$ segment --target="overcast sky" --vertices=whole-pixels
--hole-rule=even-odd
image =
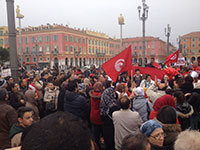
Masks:
[[[138,18],[138,12],[137,7],[142,4],[142,0],[15,0],[15,9],[16,5],[20,5],[21,13],[25,16],[22,22],[22,27],[31,26],[37,26],[43,24],[49,23],[51,24],[55,23],[60,24],[67,24],[71,27],[90,29],[97,31],[103,32],[112,37],[115,35],[119,38],[119,33],[118,16],[122,13],[125,19],[125,24],[123,27],[123,38],[128,37],[134,37],[142,35],[142,22]],[[194,31],[200,31],[200,0],[146,0],[146,2],[149,7],[149,16],[146,22],[146,35],[151,36],[159,37],[164,40],[166,40],[164,33],[164,29],[169,23],[172,29],[170,40],[173,44],[177,45],[177,37]],[[6,0],[0,0],[0,26],[7,25],[7,19]],[[18,26],[18,22],[16,22],[16,27]]]

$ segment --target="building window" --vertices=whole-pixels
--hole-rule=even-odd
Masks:
[[[46,46],[45,49],[46,52],[49,52],[50,50],[50,46]]]
[[[51,60],[49,59],[51,58],[47,57],[47,61]]]
[[[0,36],[3,36],[3,31],[0,31]]]
[[[54,52],[58,52],[58,48],[56,44],[54,47]]]
[[[73,42],[73,37],[71,35],[70,39],[70,42]]]
[[[82,43],[82,38],[81,39],[80,37],[79,42]]]
[[[78,53],[78,49],[77,46],[74,47],[76,53],[77,51]]]
[[[192,38],[192,41],[195,41],[195,38]]]
[[[45,36],[45,41],[48,42],[50,41],[50,37],[49,36]]]
[[[200,47],[200,44],[198,44],[198,47]]]
[[[89,53],[91,53],[91,48],[89,48]]]
[[[43,52],[43,47],[41,45],[39,48],[39,52]]]
[[[40,36],[39,38],[39,42],[43,42],[43,36]]]
[[[28,58],[26,58],[26,62],[29,62],[31,60]]]
[[[32,37],[32,42],[33,44],[36,40],[36,38],[34,37]]]
[[[142,46],[140,46],[139,49],[142,49]]]
[[[75,42],[78,43],[78,39],[79,38],[75,37]]]
[[[28,41],[28,37],[25,37],[25,42],[27,45]]]
[[[37,61],[35,57],[31,59],[33,60],[31,61],[36,62]]]
[[[65,41],[68,42],[68,35],[65,35]]]
[[[192,47],[195,47],[195,44],[192,44]]]
[[[26,47],[25,49],[25,53],[27,53],[28,55],[29,51],[29,47]]]
[[[152,41],[152,48],[155,48],[155,43],[156,42]]]
[[[82,47],[80,47],[80,52],[82,55]]]
[[[85,38],[84,40],[84,44],[88,43],[87,42]]]
[[[89,40],[89,44],[91,44],[91,40]]]
[[[92,48],[92,53],[94,53],[94,48]]]
[[[36,53],[36,47],[33,46],[32,49],[32,53]]]
[[[8,45],[8,39],[6,37],[5,41],[5,45]]]
[[[73,46],[70,47],[71,51],[72,53],[73,51]]]
[[[40,61],[43,61],[42,57],[40,57]]]
[[[198,51],[200,54],[200,49]]]
[[[199,36],[199,40],[200,42],[200,38]]]
[[[65,46],[65,52],[69,52],[69,47],[67,46]]]
[[[153,49],[151,52],[151,55],[155,55],[155,53]]]
[[[3,39],[0,39],[0,45],[3,45]]]
[[[186,39],[184,39],[184,42],[186,42]]]
[[[57,35],[53,35],[53,41],[57,41],[58,40],[58,36]]]

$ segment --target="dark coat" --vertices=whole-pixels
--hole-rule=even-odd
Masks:
[[[7,148],[11,146],[11,142],[9,138],[9,132],[13,124],[17,122],[17,114],[13,107],[9,106],[11,105],[6,104],[6,101],[0,101],[0,149],[5,148]]]
[[[23,100],[21,99],[25,100],[24,95],[23,95],[20,93],[19,92],[15,93],[16,92],[11,92],[9,95],[9,102],[11,106],[17,110],[19,107],[25,106],[25,104],[23,104],[19,101],[21,100]]]
[[[178,135],[181,131],[181,127],[180,124],[163,124],[163,123],[159,121],[155,118],[154,120],[158,122],[160,124],[161,124],[166,135],[166,137],[165,137],[163,146],[168,148],[166,149],[168,150],[174,150],[174,144],[176,140]]]
[[[65,94],[64,101],[64,111],[66,111],[73,114],[78,117],[84,120],[87,120],[89,117],[89,103],[86,99],[86,98],[79,94],[75,92],[71,92],[67,90]]]

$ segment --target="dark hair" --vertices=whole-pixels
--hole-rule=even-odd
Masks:
[[[29,107],[20,107],[20,109],[19,107],[17,111],[18,117],[19,118],[23,118],[24,114],[27,112],[33,112],[33,110]]]
[[[192,84],[194,80],[191,76],[192,75],[189,75],[185,77],[185,82],[188,83]]]
[[[135,69],[135,72],[140,71],[140,69]]]
[[[119,104],[121,108],[126,110],[127,109],[129,108],[130,102],[129,98],[126,96],[124,96],[119,99]]]
[[[155,61],[155,58],[154,57],[150,58]]]
[[[78,84],[77,80],[71,80],[68,82],[68,86],[67,86],[69,91],[74,92],[77,87],[78,89],[78,85],[76,84]]]
[[[182,84],[183,86],[185,79],[183,77],[179,77],[174,81],[176,81],[176,85],[177,83],[180,88]]]
[[[146,150],[146,148],[149,142],[148,141],[147,137],[145,136],[141,133],[137,133],[136,135],[131,134],[125,137],[122,142],[121,149],[122,150]]]
[[[5,101],[6,96],[8,92],[7,91],[7,90],[1,87],[0,88],[0,101]]]
[[[145,77],[146,80],[149,76],[150,77],[152,76],[150,74],[146,74]]]
[[[163,107],[159,110],[157,115],[157,119],[164,124],[176,124],[176,118],[177,116],[176,111],[173,107],[169,106],[165,106]]]
[[[173,96],[176,98],[178,104],[183,104],[186,100],[184,93],[182,91],[178,90],[179,91],[175,91]]]
[[[81,150],[79,149],[87,150],[91,150],[91,143],[92,137],[90,131],[82,120],[72,114],[71,113],[58,111],[58,112],[49,115],[40,120],[40,122],[35,123],[31,128],[29,132],[27,133],[22,142],[22,146],[21,150],[54,150],[59,148],[59,150]]]
[[[112,82],[110,81],[105,81],[104,85],[105,89],[110,87]]]
[[[165,93],[172,96],[174,92],[174,90],[170,88],[168,88],[164,91],[167,92]]]

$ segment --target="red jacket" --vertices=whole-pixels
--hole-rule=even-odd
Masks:
[[[99,125],[103,124],[102,119],[101,121],[100,110],[100,104],[101,94],[103,93],[99,92],[100,93],[92,91],[90,92],[91,102],[91,106],[90,119],[93,124]]]

